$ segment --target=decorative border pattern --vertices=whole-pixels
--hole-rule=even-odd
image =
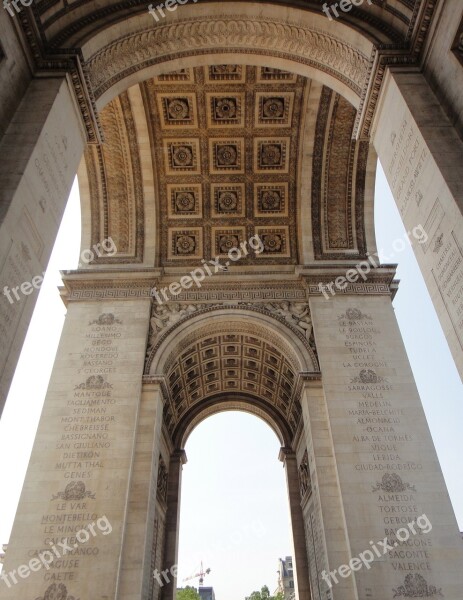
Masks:
[[[303,344],[309,353],[312,361],[319,371],[319,365],[315,350],[302,333],[295,327],[282,317],[265,309],[264,307],[245,303],[238,303],[236,304],[217,304],[198,309],[194,313],[179,320],[174,326],[169,328],[165,331],[156,339],[156,343],[148,349],[145,364],[145,375],[149,375],[151,364],[157,351],[165,339],[176,329],[182,326],[189,320],[197,316],[221,310],[227,310],[238,311],[242,310],[256,312],[270,317],[280,322],[292,332]],[[212,325],[208,325],[208,333],[213,332]],[[237,324],[233,324],[233,328],[238,330],[240,326]],[[288,354],[288,349],[284,348],[284,353]],[[198,330],[193,334],[198,336]],[[223,323],[219,326],[223,329]],[[243,324],[242,327],[247,327]]]
[[[186,20],[145,30],[123,38],[107,46],[89,58],[87,66],[91,83],[97,99],[117,82],[140,69],[140,56],[144,57],[143,68],[175,58],[219,52],[274,55],[303,63],[321,70],[337,78],[360,96],[367,81],[371,59],[339,39],[324,32],[279,20],[257,18],[250,20],[237,15],[206,19],[202,18]],[[172,40],[183,39],[182,46],[188,50],[174,50]],[[290,46],[293,52],[286,52]]]

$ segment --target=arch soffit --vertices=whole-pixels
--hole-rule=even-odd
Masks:
[[[153,27],[150,14],[136,15],[96,33],[81,44],[87,73],[99,110],[113,98],[133,85],[154,76],[180,68],[230,62],[230,53],[234,53],[232,63],[270,66],[290,71],[321,82],[335,90],[357,107],[367,84],[373,61],[374,41],[345,23],[331,22],[323,15],[304,10],[271,5],[271,18],[255,3],[240,3],[238,12],[234,4],[223,2],[218,10],[211,12],[211,2],[200,5],[185,5],[170,18],[168,23]]]
[[[149,265],[163,259],[158,252],[157,240],[168,235],[164,217],[170,212],[161,193],[165,191],[159,178],[165,166],[152,143],[163,135],[176,135],[173,131],[158,130],[150,105],[157,89],[155,79],[142,84],[134,86],[107,105],[101,113],[101,122],[104,127],[105,143],[100,145],[88,145],[85,154],[86,167],[81,168],[81,198],[84,209],[90,216],[91,232],[87,226],[83,240],[88,248],[100,239],[102,230],[111,235],[117,241],[118,255],[96,259],[95,264],[115,264],[142,263]],[[304,228],[297,233],[291,231],[290,238],[300,240],[298,262],[313,261],[312,242],[316,245],[317,259],[359,258],[365,254],[365,245],[363,221],[363,202],[373,195],[371,189],[364,190],[365,163],[368,151],[368,142],[355,142],[352,137],[356,114],[355,109],[341,96],[315,82],[308,80],[307,95],[297,112],[301,131],[299,144],[305,144],[295,172],[288,175],[294,186],[302,186],[296,196],[300,208],[290,206],[288,226],[301,210],[301,218],[297,218],[296,226]],[[345,173],[345,182],[354,177],[355,184],[347,189],[339,189],[340,171]],[[327,209],[327,197],[337,197],[336,207],[332,202]],[[253,115],[255,108],[253,103],[245,109]],[[160,184],[160,199],[152,182]],[[296,259],[296,249],[291,247],[291,261]],[[191,84],[188,80],[185,89],[191,96]],[[181,95],[182,85],[171,88]],[[154,202],[143,202],[143,199],[159,198]],[[149,140],[144,134],[148,126],[150,133]],[[143,94],[150,99],[143,104]],[[205,107],[198,100],[197,104],[205,111]],[[206,163],[202,168],[205,174],[208,168]],[[195,95],[201,91],[195,87]],[[309,215],[311,203],[313,215]],[[248,168],[254,173],[253,165]]]
[[[272,342],[292,365],[296,372],[319,372],[318,362],[314,353],[282,318],[266,314],[262,311],[251,307],[245,308],[230,306],[233,311],[232,315],[226,307],[216,307],[194,315],[180,321],[161,338],[152,354],[146,370],[151,375],[164,375],[168,370],[178,354],[199,338],[212,335],[216,332],[225,333],[235,331],[241,331]]]
[[[178,445],[183,441],[185,432],[189,431],[206,416],[222,410],[244,410],[264,419],[272,428],[285,445],[289,445],[295,436],[303,415],[299,400],[301,380],[298,376],[302,369],[312,368],[312,355],[296,337],[283,329],[290,329],[282,322],[271,323],[272,317],[248,309],[242,310],[233,307],[233,314],[221,307],[205,314],[180,321],[157,348],[149,377],[163,375],[163,392],[166,402],[164,413],[164,423],[173,442]]]
[[[208,400],[196,410],[192,410],[184,416],[175,429],[172,440],[175,447],[184,448],[189,437],[196,427],[209,417],[223,412],[238,411],[253,415],[267,424],[274,432],[281,446],[290,446],[292,441],[293,435],[289,427],[270,407],[258,402],[256,398],[248,397],[245,395],[241,395],[235,398],[231,396],[221,396]]]

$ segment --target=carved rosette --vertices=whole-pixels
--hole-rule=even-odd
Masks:
[[[442,590],[434,585],[429,585],[426,580],[422,575],[417,573],[413,574],[409,574],[405,576],[404,584],[393,590],[394,595],[393,598],[424,598],[443,597]]]

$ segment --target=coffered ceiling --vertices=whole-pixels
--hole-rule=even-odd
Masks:
[[[305,80],[292,74],[269,68],[246,67],[239,65],[219,65],[190,69],[150,80],[141,85],[149,119],[158,186],[162,225],[160,229],[161,261],[162,265],[226,255],[230,248],[238,247],[256,233],[262,240],[265,249],[259,255],[252,251],[241,259],[247,263],[266,261],[292,263],[297,262],[296,207],[299,130]]]
[[[343,97],[318,83],[297,75],[273,68],[228,64],[182,69],[149,79],[121,94],[101,111],[101,121],[105,139],[102,144],[88,145],[80,175],[82,201],[89,204],[92,244],[111,235],[118,249],[116,257],[100,257],[95,263],[143,263],[147,266],[175,267],[197,266],[200,260],[226,256],[231,248],[238,247],[257,234],[263,242],[263,252],[257,252],[247,246],[247,254],[243,252],[239,265],[294,265],[308,262],[307,255],[315,260],[363,257],[366,251],[364,225],[365,183],[368,143],[352,140],[356,111]]]

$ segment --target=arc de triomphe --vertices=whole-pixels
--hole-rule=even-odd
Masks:
[[[46,267],[73,179],[78,174],[82,206],[82,251],[103,247],[92,262],[63,275],[67,316],[5,562],[4,573],[17,572],[18,583],[2,587],[5,600],[174,600],[175,585],[160,586],[151,573],[176,565],[181,475],[186,438],[199,421],[220,410],[244,410],[263,418],[277,434],[286,471],[299,600],[384,600],[421,597],[460,600],[463,588],[461,539],[391,304],[397,288],[394,265],[380,265],[375,256],[373,197],[376,166],[379,157],[411,240],[424,230],[427,241],[412,244],[459,371],[463,374],[463,102],[463,8],[460,0],[343,0],[339,18],[327,18],[319,1],[257,2],[172,2],[157,21],[140,0],[38,0],[0,11],[0,251],[1,289],[15,287],[19,302],[1,298],[1,406],[5,400],[36,299],[32,282]],[[386,537],[391,549],[331,588],[321,573],[336,569]],[[19,568],[66,539],[73,547],[69,561],[55,561],[50,568]],[[112,524],[111,534],[77,544],[75,534],[104,514]],[[396,532],[424,513],[433,527],[407,543]]]

